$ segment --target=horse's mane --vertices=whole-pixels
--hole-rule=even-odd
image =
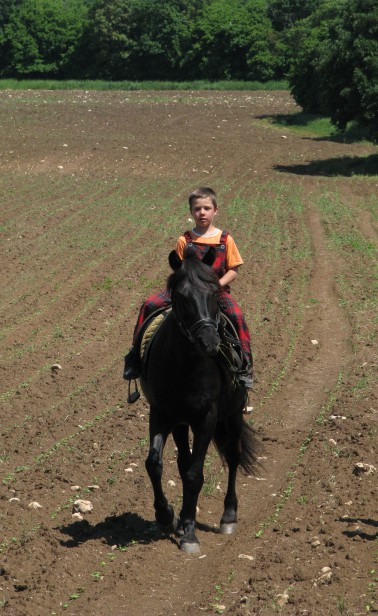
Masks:
[[[199,288],[210,290],[215,293],[220,288],[218,276],[212,268],[211,266],[204,264],[194,251],[187,249],[185,252],[183,261],[181,267],[170,275],[167,281],[167,289],[171,291],[175,289],[179,284],[185,280]]]

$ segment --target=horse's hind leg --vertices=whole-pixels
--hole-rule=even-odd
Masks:
[[[163,458],[163,452],[166,441],[168,435],[168,431],[155,431],[150,427],[150,447],[148,456],[146,460],[145,465],[153,487],[154,497],[155,519],[164,532],[174,532],[176,526],[174,512],[173,508],[169,505],[162,488]]]
[[[220,524],[220,533],[225,534],[231,534],[235,532],[237,527],[237,515],[238,501],[236,491],[236,481],[237,471],[241,458],[241,447],[242,417],[235,415],[226,420],[217,424],[215,439],[216,444],[219,451],[226,461],[228,468],[228,482],[226,495],[224,501],[224,509]]]
[[[236,478],[238,465],[235,461],[235,457],[232,455],[228,462],[229,473],[228,476],[228,485],[226,495],[224,501],[224,511],[220,522],[220,526],[219,530],[221,534],[231,534],[235,532],[237,527],[237,513],[238,501],[236,493]]]

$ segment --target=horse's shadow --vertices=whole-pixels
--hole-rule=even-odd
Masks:
[[[61,540],[61,545],[68,547],[76,547],[80,544],[98,539],[105,540],[109,546],[126,547],[135,543],[139,543],[148,544],[162,539],[164,535],[159,529],[155,522],[146,520],[141,517],[137,514],[130,512],[123,513],[125,514],[109,516],[93,526],[88,519],[77,521],[60,528],[61,533],[70,537],[65,541]]]
[[[137,514],[131,512],[127,512],[121,515],[108,516],[104,520],[93,525],[86,519],[81,521],[77,521],[59,528],[60,532],[70,538],[66,540],[61,540],[60,543],[63,547],[72,548],[76,547],[88,541],[92,541],[98,539],[105,540],[108,546],[112,546],[116,545],[119,548],[125,548],[136,543],[141,544],[150,544],[164,539],[169,540],[179,548],[179,542],[172,534],[168,534],[161,530],[155,521],[146,520]],[[197,529],[206,532],[218,533],[220,529],[198,522]]]
[[[378,537],[378,530],[376,531],[373,530],[371,534],[364,531],[359,527],[353,530],[344,530],[343,534],[349,538],[354,538],[352,537],[358,536],[363,539],[371,541],[375,541]],[[370,518],[365,519],[363,518],[349,518],[339,518],[339,522],[347,523],[362,524],[370,526],[378,529],[378,521],[374,520]]]

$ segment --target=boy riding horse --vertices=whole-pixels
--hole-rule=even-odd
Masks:
[[[200,187],[189,194],[189,207],[195,223],[191,231],[187,231],[177,239],[175,250],[182,261],[186,247],[190,246],[197,252],[199,257],[202,258],[211,245],[216,249],[216,258],[212,267],[218,275],[221,288],[218,294],[218,299],[221,310],[228,318],[235,329],[241,344],[244,365],[238,372],[238,381],[248,389],[252,388],[252,357],[250,345],[250,334],[241,309],[230,293],[230,285],[237,277],[239,267],[243,262],[234,240],[227,231],[223,231],[214,226],[213,222],[218,210],[215,191],[210,188]],[[140,374],[140,362],[139,355],[136,349],[138,337],[143,324],[152,313],[171,304],[169,290],[163,290],[147,298],[141,308],[133,336],[133,345],[125,358],[124,379],[131,380],[139,378]]]

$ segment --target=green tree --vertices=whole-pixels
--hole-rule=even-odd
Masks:
[[[23,77],[66,77],[66,70],[70,63],[71,57],[74,52],[77,40],[82,31],[87,9],[83,0],[22,0],[19,4],[15,3],[9,14],[9,19],[4,28],[4,41],[7,48],[7,61],[2,73],[8,76]]]
[[[190,16],[195,9],[194,3],[186,3],[179,0],[167,0],[163,2],[159,0],[134,0],[130,17],[130,31],[133,42],[130,71],[133,79],[176,79],[181,77],[181,66],[192,35],[192,28]]]
[[[268,5],[268,15],[271,20],[274,30],[280,32],[288,29],[292,27],[300,20],[304,19],[312,14],[319,7],[321,0],[269,0]]]
[[[191,50],[187,58],[188,71],[198,77],[213,79],[267,79],[273,76],[275,68],[274,47],[274,36],[270,21],[267,15],[267,6],[265,0],[213,0],[204,4],[193,33],[193,41]]]
[[[181,62],[191,34],[191,19],[197,10],[198,1],[170,0],[163,2],[159,0],[96,0],[90,9],[88,25],[82,41],[80,55],[84,59],[87,68],[83,69],[87,76],[94,76],[109,79],[150,79],[179,78]]]
[[[129,58],[133,43],[130,34],[130,6],[132,2],[125,0],[94,0],[88,12],[87,23],[77,47],[75,66],[78,74],[86,78],[115,79],[121,79],[126,78],[129,66]]]
[[[5,27],[9,20],[10,13],[15,6],[21,2],[21,0],[0,0],[0,75],[6,67],[8,63],[9,47],[5,34]]]
[[[378,6],[376,0],[340,0],[336,2],[324,2],[320,9],[296,28],[292,28],[292,44],[297,50],[297,56],[292,68],[290,79],[291,90],[296,100],[305,111],[325,114],[330,116],[333,123],[340,129],[344,129],[349,121],[354,120],[367,127],[374,138],[378,140]]]
[[[349,121],[354,120],[370,129],[372,135],[378,142],[378,4],[376,0],[347,0],[342,16],[340,28],[331,35],[328,50],[321,69],[324,92],[323,106],[330,114],[332,120],[340,129],[344,129]]]
[[[276,35],[275,53],[278,66],[278,76],[285,76],[286,77],[291,65],[296,58],[296,54],[298,49],[293,43],[293,30],[301,21],[310,16],[319,8],[322,0],[268,0],[268,15],[271,21],[273,29]]]
[[[23,0],[0,0],[0,27],[3,27],[7,22],[9,18],[9,16],[13,8],[21,2]]]
[[[324,88],[321,70],[326,56],[330,39],[330,32],[336,32],[340,27],[342,9],[346,0],[336,0],[336,2],[326,2],[314,13],[309,17],[298,22],[296,26],[292,27],[288,33],[286,39],[291,50],[291,68],[289,78],[292,93],[295,99],[304,110],[311,113],[322,113],[324,105]]]

